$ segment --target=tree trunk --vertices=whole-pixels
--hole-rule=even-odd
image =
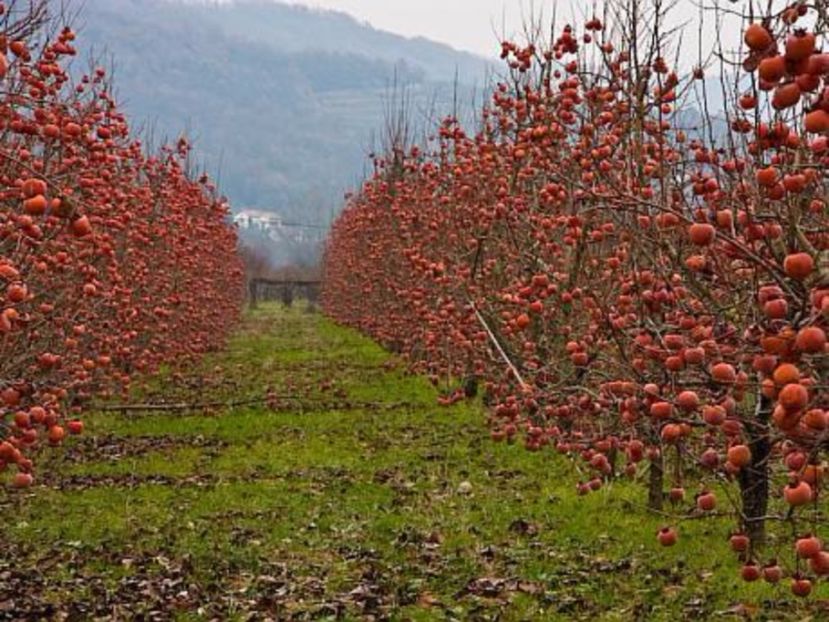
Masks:
[[[768,425],[772,407],[771,400],[761,395],[758,400],[754,419],[746,427],[751,455],[751,463],[740,471],[738,477],[740,488],[745,534],[750,538],[752,546],[764,544],[765,539],[765,518],[767,514],[769,491],[769,475],[768,462],[771,446],[768,431]]]
[[[478,378],[474,374],[470,374],[464,379],[463,386],[465,397],[471,399],[477,396],[478,392]]]
[[[664,495],[663,485],[664,477],[663,457],[661,451],[658,456],[650,460],[649,475],[648,498],[648,509],[660,511],[663,507]]]
[[[258,290],[257,283],[255,279],[251,279],[249,284],[250,309],[257,309],[257,298]]]

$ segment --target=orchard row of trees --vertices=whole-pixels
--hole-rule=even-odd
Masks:
[[[74,32],[49,8],[56,4],[40,0],[0,2],[0,294],[3,300],[0,312],[0,472],[13,465],[12,482],[22,488],[34,479],[29,449],[45,443],[56,444],[84,428],[78,417],[90,400],[127,392],[135,375],[151,373],[163,365],[184,363],[222,344],[238,314],[243,294],[243,277],[234,229],[228,224],[228,206],[205,175],[197,179],[190,172],[188,141],[184,139],[149,156],[116,104],[106,71],[95,67],[83,76],[71,62],[77,55]]]
[[[520,437],[530,451],[548,447],[576,457],[585,476],[577,489],[585,495],[624,473],[645,481],[649,506],[667,517],[658,542],[671,546],[681,535],[681,522],[729,510],[737,520],[731,540],[746,580],[778,581],[788,575],[793,593],[807,596],[815,576],[829,574],[829,555],[819,540],[829,418],[827,327],[829,320],[829,213],[826,191],[829,150],[829,53],[824,53],[829,17],[824,3],[745,2],[740,17],[730,8],[705,11],[708,30],[741,17],[744,32],[738,57],[719,49],[686,69],[679,65],[665,5],[658,0],[611,0],[585,22],[555,29],[547,42],[533,24],[526,44],[504,41],[501,52],[509,71],[481,112],[479,129],[471,133],[447,117],[425,145],[394,144],[335,224],[326,250],[324,306],[335,319],[358,328],[404,354],[436,383],[474,377],[484,382],[495,441]],[[460,389],[443,400],[460,399]]]

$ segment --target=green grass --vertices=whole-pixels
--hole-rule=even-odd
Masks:
[[[196,385],[176,384],[167,376],[150,381],[143,397],[166,395],[196,399],[222,399],[263,393],[268,386],[303,397],[302,409],[271,411],[263,405],[208,413],[131,416],[98,413],[87,418],[88,436],[108,443],[51,451],[38,457],[42,483],[26,493],[0,491],[0,540],[9,545],[0,560],[0,603],[18,593],[18,610],[33,617],[62,612],[83,620],[90,611],[140,617],[154,611],[174,619],[245,619],[250,613],[280,619],[505,620],[624,620],[737,619],[753,611],[758,619],[821,619],[820,603],[829,596],[824,585],[810,601],[795,603],[785,586],[748,585],[737,579],[738,563],[725,542],[730,524],[724,519],[685,522],[677,546],[661,550],[653,536],[664,520],[644,511],[642,484],[620,481],[584,498],[576,495],[574,467],[551,452],[534,453],[488,440],[481,408],[473,403],[440,409],[434,390],[424,379],[382,366],[390,357],[370,341],[317,315],[266,306],[250,314],[229,347],[192,372]],[[396,408],[354,407],[355,402],[405,403]],[[338,399],[320,389],[323,380],[347,393]],[[1,579],[9,568],[19,571],[19,578]],[[463,481],[471,482],[471,494],[458,490]]]

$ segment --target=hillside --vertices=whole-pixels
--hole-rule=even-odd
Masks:
[[[231,4],[187,3],[171,0],[86,0],[79,21],[82,45],[114,63],[117,92],[134,124],[143,124],[152,140],[175,136],[184,128],[196,139],[200,159],[212,173],[220,172],[222,186],[237,210],[255,209],[272,212],[291,222],[328,223],[341,201],[343,191],[360,180],[375,132],[382,126],[383,112],[395,77],[408,88],[416,115],[424,115],[434,99],[438,107],[448,111],[455,74],[459,76],[462,100],[470,101],[475,86],[483,85],[488,65],[485,60],[424,39],[409,39],[374,29],[346,15],[259,0],[238,1]]]

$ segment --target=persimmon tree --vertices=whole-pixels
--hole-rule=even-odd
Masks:
[[[351,199],[332,232],[326,252],[324,304],[330,314],[399,349],[436,382],[475,375],[485,382],[495,441],[522,435],[529,450],[551,447],[578,459],[583,477],[578,490],[586,494],[622,473],[638,477],[640,463],[647,464],[648,505],[677,523],[730,507],[737,522],[731,545],[744,562],[743,577],[777,582],[783,573],[777,559],[790,561],[791,590],[801,596],[812,590],[808,573],[829,574],[829,557],[817,538],[827,429],[827,320],[829,316],[829,226],[825,190],[829,124],[829,56],[821,51],[829,23],[822,4],[748,3],[738,56],[719,49],[690,68],[676,62],[676,32],[667,27],[663,2],[607,2],[601,15],[555,30],[547,42],[531,27],[528,43],[503,42],[502,55],[509,69],[480,115],[480,131],[471,136],[451,117],[436,128],[435,140],[376,162],[375,175]],[[668,523],[658,540],[673,545],[682,529]],[[721,112],[712,111],[712,89],[718,89],[725,103]],[[788,552],[780,543],[798,533]],[[766,538],[769,523],[775,524],[773,543]],[[462,397],[457,389],[444,402]]]
[[[238,313],[243,294],[241,265],[236,250],[236,233],[228,223],[229,207],[206,176],[196,178],[188,169],[188,144],[185,138],[148,156],[116,104],[106,72],[98,67],[74,80],[68,64],[77,53],[74,32],[52,13],[46,1],[0,3],[0,290],[4,302],[0,317],[0,471],[14,465],[13,483],[22,488],[33,482],[30,449],[42,444],[57,444],[84,429],[79,416],[92,399],[129,391],[134,376],[157,371],[161,365],[180,365],[222,344]]]

